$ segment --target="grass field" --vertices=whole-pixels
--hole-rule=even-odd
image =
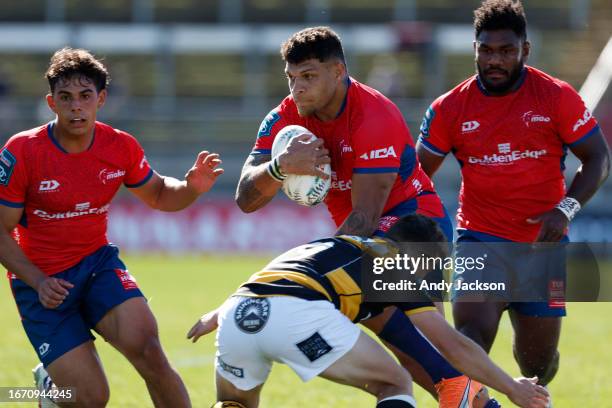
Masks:
[[[163,345],[169,357],[184,379],[189,390],[194,407],[209,407],[214,398],[213,373],[214,336],[210,336],[193,345],[185,339],[186,332],[201,314],[216,306],[250,274],[263,265],[267,258],[241,257],[169,257],[148,255],[124,257],[126,262],[148,298],[159,323]],[[609,342],[612,335],[612,303],[588,304],[569,304],[568,316],[565,320],[561,342],[561,370],[550,388],[557,408],[576,407],[612,407],[612,389],[610,382]],[[284,366],[276,365],[263,393],[261,407],[341,407],[362,408],[374,406],[374,399],[361,391],[337,385],[318,379],[303,385],[297,376]],[[0,286],[0,363],[0,386],[28,386],[32,383],[30,370],[38,361],[22,329],[6,279],[2,279]],[[111,386],[110,407],[144,407],[151,406],[144,384],[128,363],[113,349],[98,338],[97,343]],[[519,374],[511,353],[511,337],[509,321],[504,317],[492,355],[493,359],[513,375]],[[436,407],[435,402],[418,388],[415,393],[420,407]],[[497,400],[512,407],[503,397]],[[0,408],[10,406],[0,402]],[[28,404],[15,404],[22,408]]]

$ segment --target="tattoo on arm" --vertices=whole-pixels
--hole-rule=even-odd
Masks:
[[[244,210],[250,209],[253,211],[261,207],[271,200],[275,195],[267,195],[257,188],[256,180],[253,177],[253,173],[254,169],[263,164],[269,162],[271,158],[270,155],[262,154],[251,154],[245,162],[237,188],[235,199],[239,206]]]
[[[365,236],[367,237],[372,235],[375,230],[376,226],[375,222],[371,219],[362,211],[357,210],[353,210],[351,213],[337,231],[336,235],[350,235]]]

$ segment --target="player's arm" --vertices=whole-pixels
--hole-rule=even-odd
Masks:
[[[190,339],[194,344],[200,337],[210,333],[217,329],[218,325],[218,315],[220,307],[211,311],[201,316],[191,329],[189,331],[187,335],[187,339]]]
[[[433,311],[426,311],[410,315],[410,318],[414,324],[432,343],[448,361],[454,367],[466,375],[505,394],[516,404],[522,407],[534,407],[539,406],[544,407],[548,395],[545,389],[534,384],[530,379],[513,379],[490,359],[481,347],[451,327],[441,314]]]
[[[419,140],[416,145],[416,151],[418,159],[425,173],[430,177],[437,171],[444,160],[445,156],[440,154],[434,153],[426,148],[419,138]]]
[[[352,186],[351,188],[352,210],[344,222],[338,229],[336,235],[348,235],[371,236],[376,229],[389,194],[397,177],[397,173],[387,173],[353,174],[351,182]]]
[[[607,178],[610,170],[610,154],[609,147],[599,127],[593,135],[584,141],[576,145],[571,145],[570,149],[575,156],[580,160],[582,164],[576,173],[568,191],[567,195],[578,200],[582,206],[591,198]]]
[[[276,194],[282,185],[281,181],[277,180],[267,171],[271,158],[271,154],[250,154],[245,161],[235,195],[235,200],[238,206],[243,212],[248,213],[253,212],[265,206]]]
[[[443,99],[438,97],[427,110],[421,123],[419,137],[416,146],[417,157],[425,173],[430,177],[438,170],[450,148],[451,135],[445,122],[449,115],[442,112]]]
[[[191,204],[202,194],[210,190],[220,175],[225,171],[217,166],[222,163],[218,154],[205,151],[199,153],[193,166],[188,171],[185,176],[185,180],[180,181],[172,177],[162,176],[155,172],[148,181],[141,186],[129,190],[150,207],[156,209],[163,211],[178,211],[187,207]]]
[[[68,294],[68,289],[73,288],[72,284],[62,279],[53,278],[48,276],[30,261],[10,234],[17,225],[23,214],[24,209],[0,205],[0,262],[4,267],[38,292],[41,303],[48,308],[54,308],[60,305]]]
[[[252,154],[246,160],[242,170],[235,197],[238,207],[245,213],[253,212],[261,208],[271,201],[282,185],[281,181],[272,175],[276,172],[280,172],[281,176],[290,175],[314,175],[327,178],[326,174],[317,168],[318,165],[330,163],[329,152],[324,146],[323,139],[318,139],[308,143],[309,135],[303,135],[292,138],[289,142],[286,149],[278,155],[277,162],[273,163],[271,155],[262,153]],[[274,163],[279,168],[272,169]]]
[[[569,200],[577,200],[581,207],[585,205],[607,178],[610,170],[610,150],[601,131],[598,127],[590,137],[574,145],[570,145],[570,149],[582,163],[577,171],[566,195]],[[558,242],[563,236],[572,216],[568,216],[557,207],[539,216],[528,219],[529,223],[541,223],[542,227],[536,241],[545,242]]]

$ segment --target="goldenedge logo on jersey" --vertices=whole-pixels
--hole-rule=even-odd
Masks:
[[[491,155],[485,155],[480,158],[471,156],[467,159],[470,164],[490,165],[507,165],[519,160],[531,158],[532,159],[538,159],[548,153],[545,149],[534,151],[528,149],[524,151],[515,150],[511,150],[511,146],[510,143],[503,143],[498,145],[498,152]]]
[[[346,191],[351,189],[352,185],[352,184],[351,180],[338,180],[336,172],[332,172],[332,176],[331,189],[334,189],[342,191]]]
[[[105,205],[99,208],[89,208],[89,203],[82,203],[76,205],[75,211],[70,211],[62,213],[53,213],[51,214],[43,210],[36,209],[33,213],[41,218],[49,220],[54,219],[67,219],[86,215],[97,214],[97,215],[107,213],[110,205]]]

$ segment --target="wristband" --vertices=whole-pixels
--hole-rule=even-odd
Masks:
[[[274,157],[269,163],[266,169],[268,173],[273,179],[277,181],[282,182],[287,178],[287,176],[281,172],[279,163],[277,157]]]
[[[555,208],[559,209],[567,218],[570,222],[580,210],[581,206],[579,202],[575,198],[569,197],[564,197],[557,205]]]

